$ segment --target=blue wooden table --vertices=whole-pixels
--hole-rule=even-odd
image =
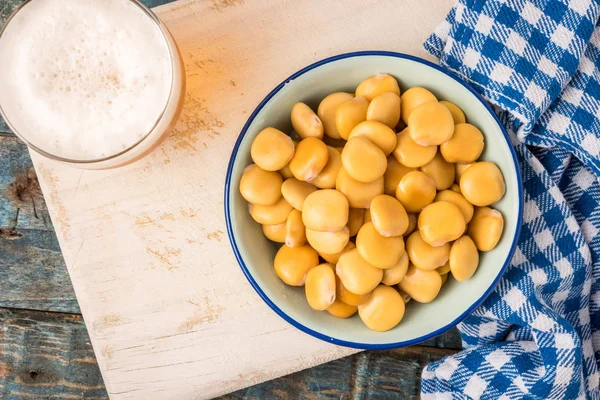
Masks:
[[[15,137],[0,117],[0,272],[0,399],[106,399],[107,395],[46,207],[26,146]],[[411,348],[380,352],[365,352],[237,392],[223,398],[276,398],[280,399],[311,398],[418,398],[420,373],[424,365],[460,349],[460,340],[455,329],[446,334]],[[24,0],[0,0],[0,27],[14,8]],[[168,0],[144,0],[145,4],[152,7],[169,2]]]

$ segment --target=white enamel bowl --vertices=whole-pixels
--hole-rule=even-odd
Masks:
[[[480,96],[458,79],[434,64],[415,57],[397,53],[377,51],[369,51],[339,55],[323,60],[300,70],[278,86],[259,104],[246,123],[234,147],[229,164],[225,187],[225,214],[229,238],[235,255],[245,276],[264,301],[280,316],[299,329],[317,338],[340,345],[366,349],[382,349],[400,347],[417,343],[443,333],[468,316],[491,292],[509,263],[517,241],[522,211],[522,185],[516,158],[507,134],[490,108]],[[469,122],[478,127],[485,135],[486,147],[481,159],[496,162],[504,174],[507,190],[503,199],[493,206],[502,212],[505,222],[502,238],[495,249],[487,253],[482,253],[478,270],[470,280],[463,282],[450,281],[432,303],[422,304],[413,301],[408,304],[404,318],[394,329],[382,333],[369,330],[356,315],[348,319],[337,319],[325,312],[313,311],[304,298],[304,288],[289,287],[279,280],[273,270],[272,263],[278,247],[263,236],[260,225],[254,222],[248,212],[248,205],[239,192],[239,182],[244,169],[251,163],[250,146],[255,136],[265,127],[272,126],[286,132],[291,132],[290,110],[297,101],[305,102],[315,110],[319,102],[328,94],[339,91],[352,92],[364,78],[384,72],[397,77],[402,90],[414,86],[423,86],[440,98],[457,104],[465,113]]]

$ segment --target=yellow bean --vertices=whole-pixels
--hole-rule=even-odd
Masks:
[[[324,133],[327,137],[340,140],[341,136],[340,136],[336,126],[336,110],[339,105],[349,100],[353,99],[354,95],[344,92],[338,92],[329,95],[322,100],[318,108],[317,113],[323,124],[324,128]],[[335,146],[335,145],[328,143],[330,145]]]
[[[462,195],[461,191],[460,190],[460,186],[458,184],[454,183],[450,188],[450,190],[457,193]]]
[[[397,94],[390,92],[386,92],[372,99],[367,110],[367,121],[377,121],[382,123],[393,129],[396,127],[400,119],[400,98]]]
[[[474,208],[461,194],[459,188],[458,192],[451,190],[446,190],[438,192],[433,202],[446,201],[452,203],[458,207],[460,211],[463,215],[464,219],[467,224],[471,221],[474,212]]]
[[[481,154],[484,148],[484,137],[480,130],[470,124],[462,123],[454,126],[454,135],[447,141],[440,145],[440,151],[442,155],[448,162],[457,163],[471,163],[477,160]]]
[[[451,113],[454,121],[454,124],[464,123],[466,122],[466,118],[464,112],[456,105],[455,104],[448,101],[440,101],[440,103],[446,106]]]
[[[364,97],[369,101],[371,101],[378,96],[386,92],[392,92],[399,96],[400,96],[400,91],[398,83],[396,79],[390,75],[385,73],[380,73],[363,80],[356,89],[356,97],[360,96]]]
[[[398,264],[391,268],[384,270],[382,281],[383,284],[390,286],[398,284],[404,277],[408,269],[409,259],[406,250],[402,255]]]
[[[285,242],[288,247],[297,247],[301,246],[305,244],[307,240],[305,230],[306,229],[302,221],[302,213],[294,208],[288,217],[286,225],[286,237]]]
[[[373,225],[380,235],[387,237],[403,235],[409,224],[407,212],[397,199],[391,196],[383,194],[375,197],[371,203],[370,213],[371,215]]]
[[[344,148],[341,157],[343,166],[346,172],[354,179],[363,183],[367,183],[375,181],[383,176],[387,167],[387,161],[386,156],[382,150],[367,138],[362,136],[357,136],[350,139]]]
[[[417,214],[413,213],[407,213],[408,217],[408,225],[407,229],[403,235],[405,237],[406,237],[413,233],[417,227],[417,218],[418,220]]]
[[[296,151],[289,164],[290,169],[296,179],[303,181],[311,182],[326,166],[329,158],[329,153],[327,147],[319,138],[309,137],[301,141],[296,148]]]
[[[452,115],[446,106],[437,102],[429,102],[420,105],[413,110],[410,115],[408,121],[408,127],[409,133],[414,142],[422,146],[440,145],[448,141],[453,137],[454,129],[454,123]]]
[[[335,317],[344,319],[350,317],[356,313],[358,309],[356,306],[349,305],[342,302],[336,299],[334,302],[327,310],[328,313]]]
[[[361,122],[365,121],[369,103],[367,99],[363,97],[356,97],[346,101],[338,106],[335,113],[336,127],[339,134],[343,139],[348,139],[350,133],[353,128]]]
[[[437,268],[436,270],[441,276],[448,274],[450,271],[450,265],[448,261],[447,263],[442,266]]]
[[[476,271],[479,264],[479,254],[474,242],[469,236],[462,236],[452,244],[449,261],[449,266],[453,276],[458,282],[470,279]]]
[[[314,249],[307,245],[293,248],[283,245],[276,254],[274,261],[274,269],[277,276],[285,283],[292,286],[303,286],[305,282],[307,272],[312,268],[319,264],[318,254]]]
[[[244,171],[240,181],[240,192],[243,198],[252,204],[265,205],[272,205],[280,199],[281,195],[282,177],[276,172],[264,170],[254,164],[250,164]]]
[[[358,295],[351,292],[344,286],[339,276],[340,275],[336,275],[336,299],[341,301],[346,304],[353,306],[357,306],[367,301],[371,293],[371,292],[364,294]]]
[[[420,171],[413,171],[403,176],[396,190],[396,197],[408,212],[416,213],[420,211],[434,200],[436,193],[435,181],[424,173]]]
[[[384,175],[384,193],[395,197],[396,190],[399,183],[402,177],[409,172],[417,170],[414,168],[407,167],[399,163],[395,156],[391,155],[387,158],[387,167],[386,171]]]
[[[390,155],[395,148],[397,143],[396,134],[393,130],[384,124],[376,121],[364,121],[355,126],[349,134],[348,139],[349,140],[355,137],[366,137],[384,152],[386,156]]]
[[[404,92],[401,97],[401,116],[404,123],[408,124],[408,118],[414,109],[420,105],[429,102],[436,102],[437,98],[429,91],[421,87],[413,87]]]
[[[363,224],[364,218],[364,213],[365,209],[350,208],[349,212],[348,223],[347,225],[349,229],[349,233],[351,237],[357,235],[358,231]]]
[[[338,173],[342,166],[341,155],[340,151],[333,147],[327,146],[328,151],[329,155],[328,161],[326,165],[322,171],[313,179],[311,183],[317,187],[321,189],[330,189],[335,188],[335,184]]]
[[[439,152],[435,155],[434,159],[427,164],[421,167],[421,171],[425,173],[435,181],[437,191],[447,189],[454,183],[455,175],[455,169],[454,165],[449,163],[443,158]]]
[[[468,168],[472,165],[472,163],[466,164],[456,163],[455,166],[455,181],[458,185],[460,183],[460,179],[462,176],[464,172]]]
[[[367,183],[360,182],[354,179],[342,168],[339,172],[336,181],[336,189],[345,195],[349,203],[351,208],[369,208],[373,198],[378,195],[383,193],[384,189],[384,179],[382,177],[373,182]]]
[[[342,193],[333,189],[324,189],[312,193],[307,196],[304,202],[302,213],[303,221],[306,227],[312,230],[327,232],[334,232],[342,230],[347,224],[348,220],[349,208],[348,201]]]
[[[504,195],[506,188],[503,176],[501,172],[495,164],[491,162],[478,162],[471,165],[463,174],[460,181],[460,188],[462,193],[466,200],[473,205],[482,207],[490,205],[500,200]]]
[[[347,227],[345,227],[341,230],[336,232],[325,232],[317,231],[306,228],[306,237],[308,242],[313,248],[319,252],[329,254],[334,254],[342,251],[349,241],[349,231]]]
[[[314,111],[306,104],[299,102],[293,106],[291,113],[291,122],[294,130],[302,140],[307,137],[314,137],[322,139],[324,134],[324,130],[323,123]]]
[[[346,252],[355,248],[356,247],[354,243],[350,241],[349,240],[345,247],[341,251],[337,253],[331,254],[320,252],[318,252],[319,256],[323,258],[325,261],[334,265],[338,262],[340,256]]]
[[[418,168],[430,162],[434,157],[437,151],[437,146],[421,146],[414,142],[409,133],[407,128],[397,134],[397,145],[393,152],[394,155],[399,162],[407,167]]]
[[[465,231],[466,225],[464,217],[459,208],[453,203],[446,201],[439,201],[428,205],[423,209],[418,218],[418,226],[422,239],[431,246],[437,247],[458,239]]]
[[[388,286],[382,285],[376,288],[367,302],[358,307],[358,312],[361,319],[369,329],[380,332],[385,332],[395,327],[403,318],[405,311],[405,304],[399,293],[394,289]]]
[[[370,264],[362,258],[356,248],[345,253],[340,257],[336,268],[336,272],[345,288],[352,293],[359,295],[364,295],[371,292],[374,288],[378,286],[383,276],[383,270],[375,267]]]
[[[496,247],[502,235],[504,222],[502,215],[499,211],[488,207],[480,207],[475,210],[472,221],[469,223],[468,234],[474,242],[477,248],[481,251],[489,251]]]
[[[286,233],[286,227],[287,223],[283,223],[275,225],[262,225],[262,230],[264,235],[271,241],[281,243],[285,243]]]
[[[316,191],[318,189],[314,186],[306,182],[300,181],[294,178],[285,180],[281,187],[281,192],[286,201],[292,205],[296,210],[302,211],[303,205],[305,200],[308,195]]]
[[[328,309],[334,302],[336,298],[336,290],[335,275],[332,266],[325,264],[321,264],[309,270],[306,276],[305,293],[309,306],[314,309],[319,311]]]
[[[404,241],[402,236],[392,237],[386,237],[379,234],[371,221],[362,226],[357,235],[356,240],[356,246],[359,253],[362,258],[371,265],[379,268],[386,269],[395,266],[400,260],[401,256],[404,251]]]
[[[406,239],[406,251],[412,264],[423,270],[434,270],[448,262],[451,247],[448,243],[438,247],[434,247],[430,245],[423,240],[419,231],[415,231]]]
[[[420,269],[411,264],[403,280],[399,284],[399,288],[410,296],[411,298],[420,303],[428,303],[434,300],[438,295],[442,285],[442,278],[438,272],[434,270],[430,271]]]
[[[284,133],[274,128],[269,127],[262,130],[253,141],[251,147],[251,157],[255,164],[267,171],[277,171],[285,167],[290,161],[294,155],[294,144],[291,138]]]
[[[273,225],[281,224],[286,222],[289,215],[293,208],[282,196],[275,204],[267,206],[249,204],[249,212],[253,219],[260,224]]]

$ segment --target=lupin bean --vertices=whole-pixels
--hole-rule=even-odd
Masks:
[[[325,264],[321,264],[309,270],[306,276],[305,289],[305,293],[309,306],[314,309],[319,311],[328,309],[335,301],[336,297],[336,290],[335,275],[332,266]]]
[[[363,183],[369,183],[383,177],[387,166],[387,161],[386,156],[381,149],[367,138],[363,136],[357,136],[350,138],[343,151],[341,156],[342,160],[342,164],[346,172],[354,179]]]
[[[506,188],[503,176],[498,167],[494,163],[485,161],[472,164],[463,174],[460,180],[460,188],[462,193],[466,200],[473,205],[482,207],[490,205],[500,200],[504,195]]]
[[[312,109],[307,105],[301,102],[297,102],[293,107],[291,113],[291,122],[294,130],[298,135],[302,139],[309,137],[314,137],[322,139],[324,134],[324,129],[322,121]]]
[[[405,304],[399,293],[394,289],[385,285],[379,285],[372,293],[368,301],[358,307],[358,313],[362,321],[371,329],[375,331],[382,332],[388,331],[397,325],[403,318],[405,311]]]
[[[362,258],[357,249],[353,249],[345,253],[340,257],[336,267],[336,272],[345,288],[352,293],[359,295],[363,295],[369,293],[379,285],[383,276],[383,270],[373,266]]]
[[[366,120],[366,118],[369,102],[365,97],[356,97],[343,103],[338,106],[335,113],[336,127],[340,137],[347,140],[353,128],[360,123]]]
[[[368,101],[372,101],[378,96],[386,92],[390,92],[400,96],[400,91],[398,83],[396,79],[390,75],[385,73],[381,73],[370,77],[361,82],[356,89],[356,96],[360,96],[365,97]]]
[[[401,97],[401,117],[404,123],[408,124],[408,119],[413,110],[420,105],[429,102],[437,102],[437,98],[429,91],[421,87],[413,87],[404,92]]]
[[[302,181],[310,182],[326,167],[329,157],[329,152],[326,145],[319,138],[309,137],[300,141],[292,158],[289,162],[289,167],[295,178]]]
[[[494,209],[487,207],[477,207],[474,213],[473,218],[469,224],[468,234],[473,240],[479,251],[489,251],[495,248],[501,237],[504,225],[504,221],[501,213]]]
[[[404,241],[402,236],[388,237],[382,236],[375,228],[372,222],[368,222],[362,226],[357,235],[356,240],[356,247],[361,257],[370,264],[376,267],[384,269],[390,268],[396,265],[400,260],[401,256],[404,251]]]
[[[255,138],[251,146],[251,157],[255,164],[267,171],[277,171],[285,167],[290,161],[295,154],[294,144],[291,138],[284,133],[274,128],[269,127],[262,130]]]
[[[455,127],[452,115],[446,106],[438,102],[427,102],[413,109],[408,119],[408,127],[409,133],[413,141],[419,145],[424,146],[431,146],[440,145],[449,141],[453,136]]]
[[[353,98],[353,94],[342,92],[338,92],[329,95],[323,99],[319,105],[317,112],[318,117],[321,119],[324,127],[324,134],[328,137],[334,139],[342,139],[336,127],[336,110],[339,105]]]
[[[417,268],[413,265],[409,265],[408,270],[403,280],[399,284],[399,288],[410,296],[411,298],[420,303],[428,303],[434,300],[438,295],[442,285],[442,278],[438,272],[434,270],[429,271]]]
[[[386,92],[372,99],[367,110],[367,121],[378,121],[393,129],[396,127],[400,119],[400,106],[401,102],[400,98],[396,93]]]
[[[245,169],[240,182],[240,192],[244,198],[250,203],[267,206],[273,204],[279,200],[281,196],[281,191],[283,180],[279,173],[271,171],[266,171],[254,164],[252,164]]]
[[[319,264],[319,258],[317,253],[314,249],[307,245],[293,248],[285,245],[283,245],[276,254],[274,261],[274,270],[278,277],[285,283],[291,286],[303,286],[305,282],[306,276],[309,270]]]

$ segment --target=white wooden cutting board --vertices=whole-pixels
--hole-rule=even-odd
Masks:
[[[183,0],[155,9],[172,32],[181,49],[187,70],[188,84],[185,108],[173,135],[157,151],[133,165],[110,171],[80,171],[32,154],[35,166],[107,388],[112,399],[198,399],[216,396],[350,354],[353,350],[337,347],[312,338],[287,324],[264,304],[245,279],[231,252],[223,218],[223,188],[227,164],[233,144],[251,111],[272,88],[295,71],[315,61],[338,53],[370,49],[392,50],[427,57],[421,43],[446,14],[454,0],[341,0],[337,1],[223,0]]]

